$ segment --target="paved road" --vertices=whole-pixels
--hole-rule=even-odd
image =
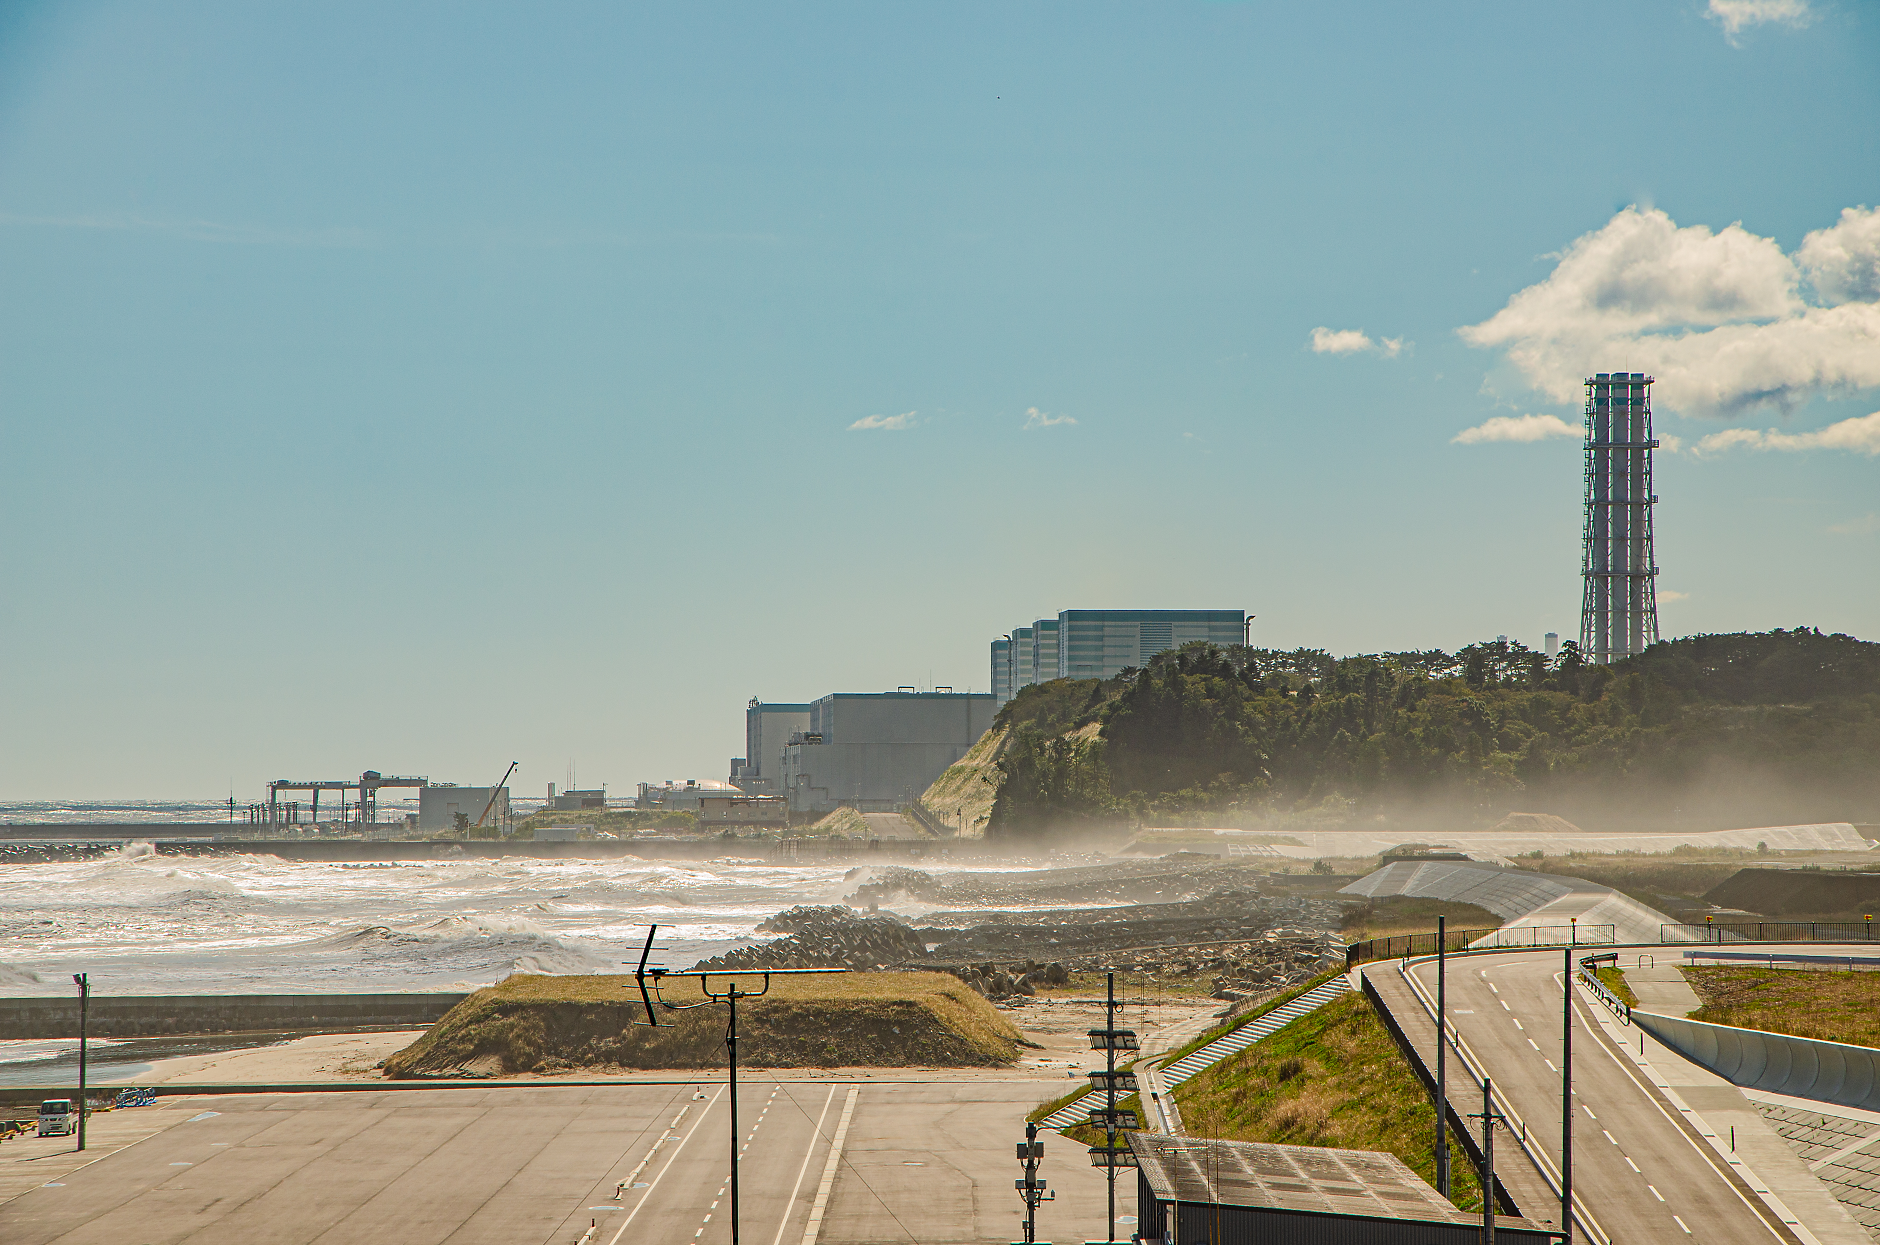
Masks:
[[[1573,1177],[1579,1203],[1612,1241],[1626,1244],[1694,1239],[1706,1245],[1756,1245],[1799,1241],[1607,1038],[1588,1010],[1595,1005],[1577,990],[1574,1023],[1575,1136]],[[1560,1155],[1560,1079],[1563,955],[1558,948],[1451,959],[1447,998],[1453,1023],[1557,1166]],[[1411,969],[1434,995],[1434,963]]]
[[[574,1245],[594,1226],[588,1244],[729,1241],[728,1108],[721,1086],[707,1083],[698,1099],[692,1085],[201,1096],[141,1110],[184,1114],[181,1122],[0,1206],[0,1239],[9,1245],[348,1244],[363,1241]],[[1053,1086],[1024,1082],[893,1084],[750,1081],[741,1087],[742,1241],[755,1245],[804,1245],[813,1220],[816,1245],[898,1241],[1010,1241],[1020,1220],[1011,1143],[1022,1135],[1022,1115]],[[1062,1144],[1047,1156],[1047,1177],[1068,1196],[1042,1212],[1043,1240],[1102,1236],[1102,1178]],[[838,1133],[844,1148],[831,1163]]]

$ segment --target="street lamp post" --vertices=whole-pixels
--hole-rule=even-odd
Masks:
[[[78,1119],[77,1148],[80,1152],[86,1149],[86,1124],[88,1112],[87,1087],[87,1041],[89,989],[87,973],[73,974],[73,979],[80,992],[80,1019],[78,1081]]]

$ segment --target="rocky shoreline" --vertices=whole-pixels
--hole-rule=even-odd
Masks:
[[[1328,897],[1284,892],[1268,874],[1208,857],[1176,856],[1024,873],[934,875],[902,867],[870,872],[843,905],[801,906],[774,915],[758,931],[783,936],[698,963],[697,968],[736,970],[821,967],[928,969],[950,973],[986,998],[1013,1001],[1070,981],[1072,972],[1125,971],[1184,985],[1206,983],[1213,998],[1236,1002],[1294,985],[1344,961],[1344,944],[1337,931],[1345,904]],[[987,905],[974,909],[953,908],[910,919],[879,910],[882,903]]]

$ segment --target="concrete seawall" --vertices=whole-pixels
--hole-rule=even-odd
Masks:
[[[89,1036],[117,1038],[278,1030],[342,1031],[352,1029],[428,1027],[468,995],[461,993],[404,994],[109,996],[91,998],[88,1023]],[[76,1038],[79,1034],[79,1005],[75,998],[0,998],[0,1039]]]
[[[1870,1110],[1880,1110],[1880,1050],[1783,1034],[1713,1024],[1632,1009],[1630,1021],[1686,1057],[1739,1086]]]

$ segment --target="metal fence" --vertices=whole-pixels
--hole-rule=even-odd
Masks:
[[[1719,944],[1753,942],[1814,942],[1859,943],[1876,941],[1873,920],[1858,921],[1775,921],[1695,924],[1669,923],[1661,925],[1661,943],[1706,942]]]
[[[1434,955],[1437,950],[1437,935],[1435,931],[1430,932],[1374,938],[1347,945],[1347,968],[1370,961],[1411,956]],[[1444,941],[1448,950],[1461,950],[1477,939],[1495,933],[1494,929],[1448,929]]]
[[[1610,945],[1616,941],[1616,927],[1612,925],[1569,924],[1556,926],[1517,926],[1494,929],[1452,929],[1445,931],[1446,950],[1459,951],[1478,944],[1488,947],[1508,947]],[[1382,959],[1435,955],[1437,948],[1437,933],[1429,932],[1374,938],[1347,945],[1347,967]]]

